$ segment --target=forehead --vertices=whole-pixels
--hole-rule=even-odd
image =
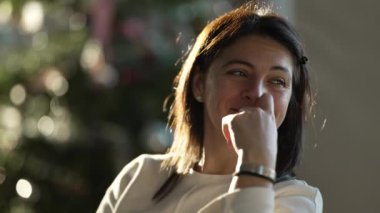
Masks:
[[[227,60],[236,59],[245,60],[251,62],[255,64],[263,64],[280,65],[285,66],[290,69],[293,68],[294,61],[291,53],[285,46],[280,43],[269,37],[262,36],[256,35],[248,35],[237,39],[229,45],[223,48],[219,54],[216,57],[214,62],[218,62],[220,63]]]

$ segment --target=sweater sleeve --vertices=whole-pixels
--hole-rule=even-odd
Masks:
[[[231,193],[227,193],[220,196],[210,202],[199,211],[201,213],[214,213],[218,212],[223,213],[322,213],[322,208],[323,204],[321,195],[318,189],[309,186],[305,183],[301,181],[296,181],[291,184],[286,186],[280,186],[278,190],[276,190],[276,195],[273,189],[260,187],[250,187],[236,190]]]
[[[275,212],[284,213],[299,213],[303,212],[308,213],[322,213],[323,206],[323,202],[321,193],[318,188],[312,187],[308,185],[303,181],[295,180],[297,181],[290,181],[294,184],[287,185],[285,183],[279,183],[279,186],[276,193],[275,203],[276,202],[275,208]],[[281,188],[281,184],[286,186],[282,187]]]
[[[123,168],[106,191],[104,196],[100,203],[96,213],[113,213],[118,203],[119,199],[122,195],[124,191],[128,189],[130,184],[129,183],[133,182],[134,177],[136,173],[140,166],[139,165],[139,161],[141,161],[141,156],[132,161]]]

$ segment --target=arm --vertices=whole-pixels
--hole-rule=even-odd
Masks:
[[[302,212],[310,213],[321,212],[322,206],[322,200],[318,190],[306,185],[298,186],[293,184],[286,188],[285,193],[279,194],[271,182],[260,177],[243,175],[238,177],[233,178],[229,192],[213,200],[200,211],[203,212],[236,212],[243,213],[247,212],[264,213],[271,213],[275,212],[279,213]],[[274,170],[276,166],[277,146],[277,125],[274,113],[273,98],[269,95],[263,95],[258,102],[258,107],[252,108],[252,107],[240,109],[240,113],[224,116],[222,126],[225,137],[228,143],[232,145],[238,157],[238,161],[236,167],[238,172],[241,164],[251,164],[262,165],[271,170]],[[297,182],[286,181],[289,183],[295,183]]]
[[[224,194],[213,200],[204,207],[198,212],[202,213],[249,213],[273,213],[274,207],[274,191],[264,187],[249,187],[251,188],[240,189]]]
[[[274,186],[275,190],[263,187],[250,187],[233,191],[222,195],[212,201],[200,210],[201,213],[245,213],[322,213],[323,204],[321,194],[319,190],[306,184],[305,182],[297,180],[288,181],[279,183]]]

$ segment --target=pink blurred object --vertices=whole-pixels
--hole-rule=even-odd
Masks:
[[[142,19],[136,18],[130,18],[122,24],[121,29],[122,34],[126,37],[133,39],[136,39],[140,37],[144,34],[145,30],[145,24]]]
[[[93,37],[98,40],[102,43],[103,47],[107,47],[111,41],[112,37],[112,25],[113,21],[114,5],[114,1],[112,0],[97,0],[94,4],[92,12],[92,17],[93,23],[92,27]]]

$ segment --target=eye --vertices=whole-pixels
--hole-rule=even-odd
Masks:
[[[281,78],[275,78],[277,79],[273,79],[269,82],[279,87],[286,88],[287,86],[287,84],[285,80]]]
[[[246,77],[247,75],[244,71],[240,70],[232,70],[228,71],[228,74],[235,76]]]

